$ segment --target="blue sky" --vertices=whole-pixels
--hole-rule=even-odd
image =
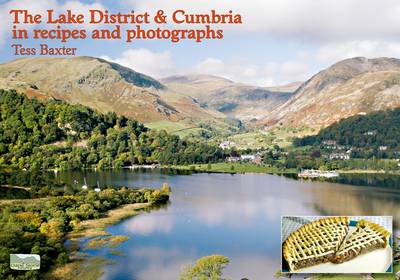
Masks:
[[[25,1],[10,0],[12,1],[0,1],[0,15],[9,21],[2,20],[0,27],[0,62],[5,62],[17,58],[10,47],[13,42],[10,36],[11,21],[8,11],[13,8],[23,8],[42,13],[47,9],[52,8],[58,13],[70,9],[74,12],[86,12],[90,9],[106,9],[111,12],[148,11],[152,13],[161,8],[168,14],[177,9],[184,9],[189,12],[206,13],[213,9],[222,13],[231,10],[242,15],[243,22],[241,26],[226,26],[223,40],[212,40],[199,43],[188,41],[174,43],[164,40],[139,40],[128,44],[121,41],[108,41],[80,40],[70,41],[65,45],[78,48],[78,55],[87,55],[101,57],[120,63],[133,69],[158,78],[173,75],[195,73],[219,75],[240,82],[265,86],[274,85],[307,79],[320,70],[342,59],[357,56],[376,57],[381,56],[400,57],[399,27],[400,19],[400,2],[396,0],[271,0],[260,0],[184,1],[170,0],[158,1],[154,0],[100,1],[67,1],[47,0]],[[23,44],[28,47],[34,47],[46,41],[23,40]],[[51,46],[60,46],[64,44],[53,40],[46,42]]]

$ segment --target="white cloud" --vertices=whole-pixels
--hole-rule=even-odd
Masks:
[[[0,5],[0,16],[3,22],[0,25],[0,47],[4,44],[7,39],[11,39],[12,21],[12,15],[9,14],[9,10],[18,9],[28,10],[32,14],[39,14],[43,15],[43,20],[47,19],[46,14],[48,9],[53,9],[56,16],[57,15],[62,12],[63,13],[68,9],[77,14],[81,13],[85,15],[85,19],[88,19],[88,11],[91,9],[106,9],[104,6],[98,3],[87,4],[77,1],[66,1],[61,4],[55,0],[11,0],[13,1],[8,1]],[[77,28],[85,28],[89,30],[95,27],[86,23],[81,25],[77,26]],[[18,27],[23,27],[29,30],[35,27],[35,25],[18,24]],[[38,25],[42,27],[50,25],[43,24]],[[99,28],[98,24],[96,27]]]
[[[335,1],[329,0],[294,0],[249,0],[245,1],[239,0],[227,0],[215,1],[211,0],[197,1],[164,0],[161,5],[158,0],[120,0],[119,6],[121,11],[128,8],[139,12],[148,11],[153,12],[162,9],[168,14],[177,9],[183,9],[190,13],[206,13],[213,9],[220,13],[227,13],[231,11],[242,15],[243,22],[242,26],[233,26],[225,25],[225,28],[245,32],[261,32],[279,37],[284,36],[300,40],[332,42],[354,40],[378,40],[394,38],[400,36],[400,16],[400,2],[396,0],[339,0]],[[79,1],[33,0],[10,0],[0,6],[0,15],[4,18],[8,17],[9,8],[24,8],[34,11],[42,11],[51,7],[57,11],[64,10],[68,8],[86,14],[88,9],[107,9],[101,3],[94,3],[89,4]],[[4,32],[10,29],[4,22],[0,27],[0,37],[4,37]]]
[[[171,53],[167,51],[159,52],[153,52],[147,49],[131,49],[124,52],[119,58],[111,59],[105,56],[104,58],[116,62],[140,72],[153,76],[157,78],[175,74],[186,74],[190,73],[207,74],[224,77],[232,80],[236,82],[240,82],[252,85],[265,86],[273,86],[298,81],[304,81],[311,77],[315,72],[331,65],[341,60],[352,57],[363,56],[369,58],[386,56],[387,57],[400,57],[400,43],[371,40],[366,40],[362,41],[349,41],[337,43],[326,44],[316,48],[314,51],[298,51],[293,59],[281,62],[264,62],[260,61],[258,64],[250,63],[244,59],[231,61],[222,59],[215,57],[207,57],[193,66],[188,66],[184,69],[176,67]]]
[[[90,30],[96,28],[101,28],[101,24],[97,25],[89,24],[90,15],[89,10],[93,9],[96,10],[106,10],[106,7],[99,3],[84,4],[84,3],[77,1],[68,1],[63,4],[57,7],[58,12],[65,12],[66,10],[70,10],[75,14],[83,14],[85,18],[85,23],[79,26],[88,30]]]
[[[371,40],[365,40],[363,41],[352,41],[341,43],[331,44],[325,45],[319,48],[315,56],[315,59],[320,62],[330,63],[334,63],[340,60],[348,58],[360,56],[370,57],[380,57],[384,56],[389,57],[400,57],[400,43],[394,42],[390,42]]]
[[[295,81],[299,81],[307,79],[311,73],[308,65],[302,61],[286,61],[282,63],[273,62],[257,65],[241,62],[225,62],[216,58],[209,57],[197,64],[194,68],[194,72],[204,74],[208,74],[225,77],[234,81],[261,86],[273,86],[278,84],[287,83]]]
[[[300,81],[309,78],[310,72],[308,65],[305,64],[301,62],[295,61],[287,61],[280,65],[280,75],[286,83],[287,82]]]
[[[231,61],[225,62],[220,59],[211,57],[206,58],[194,66],[190,66],[184,69],[177,69],[173,60],[171,53],[167,51],[159,52],[155,52],[143,48],[139,49],[130,49],[122,53],[121,57],[111,58],[105,55],[100,58],[112,61],[147,75],[157,78],[165,77],[176,74],[186,74],[190,73],[214,75],[226,78],[234,81],[252,85],[265,86],[273,86],[278,84],[287,83],[295,81],[299,81],[307,79],[311,73],[307,64],[299,61],[287,61],[283,63],[277,63],[271,62],[261,66],[241,61]]]
[[[268,81],[260,81],[264,77],[259,77],[260,70],[258,66],[251,64],[240,62],[235,61],[231,62],[225,62],[217,58],[209,57],[195,65],[192,71],[196,73],[203,74],[207,74],[224,77],[232,80],[237,82],[250,83],[257,83],[270,82]]]
[[[11,32],[13,25],[13,18],[11,14],[8,14],[10,10],[20,9],[24,9],[28,10],[33,13],[38,13],[42,14],[50,7],[57,6],[57,2],[54,0],[39,0],[35,1],[21,0],[23,1],[15,0],[11,0],[13,1],[8,1],[0,5],[0,18],[2,19],[2,23],[0,25],[0,46],[4,44],[7,39],[11,39]],[[22,25],[26,28],[32,27],[32,25]]]
[[[169,13],[176,9],[183,9],[194,13],[208,12],[212,9],[222,13],[230,10],[243,16],[243,26],[225,27],[235,31],[230,37],[239,38],[244,30],[248,36],[252,32],[261,33],[265,36],[284,37],[297,42],[307,42],[308,51],[299,50],[294,57],[281,61],[265,61],[261,59],[255,63],[246,60],[246,53],[239,54],[240,60],[221,59],[218,53],[205,57],[195,65],[177,69],[171,51],[154,51],[142,48],[125,50],[119,57],[104,56],[103,58],[116,62],[140,72],[158,78],[175,74],[184,74],[190,72],[210,74],[226,77],[235,81],[264,86],[268,86],[307,79],[316,71],[315,67],[326,67],[342,59],[357,56],[375,57],[384,56],[400,57],[400,43],[394,41],[400,34],[400,2],[396,0],[333,0],[279,0],[254,0],[190,1],[166,0],[161,3],[155,0],[130,0],[120,1],[118,11],[153,11],[162,9]],[[34,13],[43,13],[50,7],[58,13],[70,9],[76,12],[87,14],[88,9],[108,9],[101,4],[94,2],[89,4],[76,0],[67,1],[45,0],[10,0],[0,5],[0,15],[4,22],[0,26],[0,47],[10,38],[12,26],[9,9],[27,9]]]
[[[209,57],[202,61],[194,67],[196,72],[212,74],[213,75],[223,75],[226,71],[226,67],[223,61],[215,58]]]
[[[109,60],[130,68],[138,72],[158,78],[175,74],[173,59],[169,51],[158,52],[154,52],[147,49],[141,48],[139,49],[129,49],[123,52],[121,56],[114,59],[107,56],[102,56],[103,59]]]
[[[239,0],[229,0],[215,1],[211,0],[197,1],[190,1],[166,0],[161,3],[156,0],[131,0],[121,2],[121,4],[139,11],[155,11],[161,9],[169,13],[177,9],[184,9],[190,12],[208,12],[212,9],[222,13],[231,10],[235,13],[240,13],[243,17],[243,28],[234,27],[235,31],[240,30],[262,32],[267,32],[279,36],[297,37],[301,39],[326,41],[347,40],[351,39],[356,40],[395,37],[400,35],[400,19],[399,15],[400,9],[400,2],[396,0],[339,0],[335,1],[329,0],[278,0],[249,0],[245,1]]]
[[[312,74],[309,69],[308,65],[301,61],[288,61],[281,63],[270,62],[260,66],[244,61],[224,61],[220,59],[212,57],[206,58],[195,65],[184,68],[177,69],[174,59],[169,51],[155,52],[148,49],[141,48],[139,49],[130,49],[123,52],[120,57],[112,58],[106,55],[101,56],[103,59],[117,63],[130,68],[136,71],[156,78],[160,78],[178,74],[187,74],[192,73],[213,75],[223,77],[238,82],[245,83],[251,85],[266,86],[270,86],[297,81],[305,80]]]

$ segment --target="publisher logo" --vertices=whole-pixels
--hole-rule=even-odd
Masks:
[[[35,270],[40,269],[40,256],[36,254],[10,254],[10,268],[16,270]]]

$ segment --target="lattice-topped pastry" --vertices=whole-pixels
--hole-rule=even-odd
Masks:
[[[336,252],[339,248],[348,233],[349,227],[349,217],[327,217],[304,225],[289,236],[283,245],[283,255],[288,264],[290,271],[294,271],[303,268],[330,261],[331,258],[334,257]]]
[[[331,261],[335,263],[342,263],[346,261],[350,260],[356,257],[361,254],[367,253],[377,249],[384,248],[388,245],[389,241],[390,233],[383,227],[377,224],[363,220],[360,220],[357,224],[356,228],[343,243],[340,247]]]

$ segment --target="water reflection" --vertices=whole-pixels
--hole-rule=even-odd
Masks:
[[[312,193],[314,198],[312,206],[323,215],[372,215],[393,216],[393,218],[395,225],[399,225],[400,219],[400,209],[399,205],[400,199],[400,192],[395,190],[367,187],[353,187],[351,186],[338,188],[338,187],[327,186],[322,188],[313,188]]]
[[[159,232],[167,233],[172,231],[173,223],[173,217],[168,215],[163,218],[158,217],[160,216],[148,215],[140,215],[134,219],[131,219],[124,223],[124,228],[126,232],[135,234],[148,235],[152,233]]]
[[[251,279],[267,279],[280,268],[280,216],[288,215],[394,215],[395,221],[399,221],[399,208],[400,192],[394,190],[345,185],[333,183],[295,180],[278,176],[258,174],[235,175],[219,174],[208,174],[176,175],[158,171],[134,172],[127,170],[112,172],[85,173],[89,183],[99,180],[101,185],[120,185],[133,187],[144,186],[160,187],[163,182],[169,183],[172,188],[171,203],[166,207],[128,219],[121,223],[107,228],[110,233],[128,235],[132,237],[118,249],[128,256],[107,256],[117,261],[116,264],[107,267],[103,279],[179,279],[179,274],[183,266],[204,255],[222,254],[230,258],[231,262],[226,271],[225,277],[236,279],[247,277]],[[72,177],[83,178],[82,173],[60,174],[65,180]],[[98,251],[98,255],[106,254],[105,251]]]
[[[339,177],[332,179],[332,181],[344,184],[348,184],[362,186],[376,186],[380,187],[396,189],[400,189],[400,175],[396,174],[389,174],[383,173],[369,174],[365,173],[363,174],[341,174]]]

